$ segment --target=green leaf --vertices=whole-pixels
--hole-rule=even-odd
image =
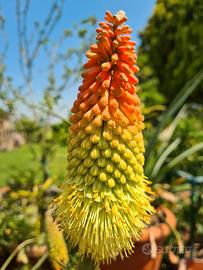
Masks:
[[[78,35],[80,38],[84,38],[87,32],[87,29],[81,29],[78,31]]]
[[[183,106],[180,110],[177,115],[173,120],[160,134],[158,140],[159,138],[160,145],[157,152],[153,159],[151,157],[150,162],[150,164],[148,164],[147,171],[148,175],[152,176],[151,175],[153,171],[153,176],[157,175],[158,170],[156,174],[154,170],[156,170],[159,163],[157,164],[159,158],[163,157],[162,154],[162,153],[166,154],[165,151],[168,151],[167,148],[171,149],[170,146],[170,141],[173,135],[178,124],[183,117],[185,117],[185,115],[187,107],[188,106],[184,105]],[[170,151],[169,155],[171,153]],[[157,169],[159,170],[161,168]],[[167,154],[167,156],[166,159],[168,156]]]
[[[69,37],[72,36],[72,31],[68,29],[65,29],[64,31],[64,35],[65,37]]]
[[[174,151],[179,144],[180,144],[181,140],[182,139],[178,138],[172,142],[165,150],[158,160],[157,161],[152,172],[152,177],[155,177],[158,173],[160,169],[169,155]]]
[[[203,142],[198,144],[197,144],[193,146],[187,150],[183,152],[171,161],[167,166],[168,168],[172,168],[173,167],[183,160],[184,159],[188,157],[196,152],[197,152],[202,149],[203,149]]]
[[[203,79],[203,69],[201,69],[182,89],[177,95],[172,102],[169,107],[167,111],[164,112],[161,121],[158,126],[153,135],[146,148],[146,163],[145,167],[147,172],[149,164],[148,166],[148,164],[150,159],[151,154],[152,154],[160,133],[163,128],[167,125],[170,119],[180,108],[184,103],[189,96],[195,91],[197,87]]]

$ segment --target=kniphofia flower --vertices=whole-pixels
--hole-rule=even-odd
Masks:
[[[139,70],[136,64],[136,55],[134,50],[135,42],[131,41],[130,34],[133,30],[124,24],[127,19],[123,10],[113,16],[108,10],[105,17],[106,22],[101,22],[97,31],[96,44],[91,45],[87,55],[88,61],[84,66],[83,81],[79,89],[78,96],[72,108],[70,134],[70,139],[68,145],[67,183],[63,185],[63,191],[61,195],[56,201],[56,213],[60,224],[68,238],[73,244],[78,246],[81,255],[89,257],[96,262],[108,262],[119,254],[123,256],[132,252],[133,241],[139,238],[141,231],[146,227],[150,220],[150,216],[153,211],[150,201],[149,194],[151,190],[145,177],[143,169],[144,161],[144,145],[142,131],[144,127],[139,98],[136,93],[136,85],[138,80],[135,74]]]
[[[46,231],[46,235],[48,246],[49,258],[51,262],[52,266],[54,270],[62,270],[68,264],[69,260],[68,252],[63,233],[58,227],[57,223],[53,219],[52,214],[50,209],[46,211],[45,219]]]

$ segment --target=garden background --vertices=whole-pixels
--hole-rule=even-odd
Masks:
[[[152,183],[155,194],[155,205],[165,205],[175,213],[177,220],[177,230],[184,244],[194,246],[194,255],[199,258],[203,258],[203,209],[202,205],[203,161],[203,49],[203,4],[201,0],[125,1],[82,1],[56,0],[48,1],[20,0],[12,1],[0,0],[0,267],[18,245],[29,239],[35,239],[34,243],[28,243],[28,247],[23,247],[9,265],[10,269],[31,269],[39,259],[32,258],[34,252],[40,252],[39,260],[46,254],[42,265],[37,269],[48,269],[51,258],[47,259],[47,233],[44,223],[44,217],[48,206],[60,191],[60,184],[65,181],[66,167],[66,154],[70,109],[81,81],[80,75],[86,59],[85,53],[95,38],[95,29],[104,16],[106,9],[113,13],[124,9],[129,19],[128,24],[134,29],[133,38],[137,43],[138,65],[140,69],[138,75],[140,83],[137,88],[137,92],[142,102],[142,110],[145,117],[145,173]],[[56,268],[52,265],[53,269],[76,269],[78,261],[77,251],[69,247],[69,262],[66,268]],[[161,269],[173,269],[178,263],[165,254]],[[166,241],[167,245],[176,243],[176,237],[172,234]]]

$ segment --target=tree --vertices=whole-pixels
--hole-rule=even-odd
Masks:
[[[139,59],[142,67],[142,61],[145,66],[141,75],[142,79],[145,83],[145,89],[149,90],[150,88],[155,90],[158,89],[161,94],[167,98],[167,105],[172,99],[178,93],[188,80],[196,74],[200,70],[203,65],[203,55],[202,51],[203,47],[203,34],[202,30],[203,26],[202,20],[203,4],[202,0],[175,0],[161,1],[157,0],[153,15],[151,16],[145,29],[140,33],[141,41],[141,45],[139,49],[139,55],[143,56]],[[203,84],[201,83],[192,98],[194,102],[202,103],[203,97]],[[146,88],[146,82],[148,83]]]
[[[20,71],[20,85],[14,79],[8,76],[9,70],[6,74],[6,67],[7,47],[11,44],[2,38],[2,48],[0,48],[0,108],[13,113],[16,119],[16,123],[21,130],[23,130],[32,142],[38,142],[41,151],[36,151],[32,144],[30,145],[31,151],[37,158],[41,165],[44,181],[49,177],[49,160],[54,151],[54,146],[61,140],[56,141],[57,135],[54,139],[55,129],[51,126],[57,120],[61,121],[61,125],[65,127],[69,125],[66,115],[62,115],[60,111],[63,111],[64,105],[63,99],[65,90],[78,78],[78,75],[81,71],[84,58],[84,51],[86,51],[92,36],[92,32],[91,28],[96,24],[96,19],[92,16],[81,21],[79,25],[74,25],[74,31],[71,29],[63,28],[58,31],[58,36],[54,39],[52,35],[63,15],[65,0],[53,0],[47,5],[48,9],[44,18],[37,17],[30,24],[27,19],[31,16],[32,0],[27,0],[23,1],[17,0],[12,3],[16,13],[16,23],[17,33],[18,55]],[[33,94],[37,92],[36,86],[36,82],[39,78],[35,75],[39,73],[39,60],[43,55],[47,60],[45,66],[43,75],[46,79],[46,85],[41,90],[41,94],[37,97]],[[6,31],[5,22],[10,18],[4,16],[4,6],[0,7],[0,37],[6,37]],[[69,41],[72,35],[78,35],[81,41],[78,47],[70,48]],[[75,61],[70,61],[72,57]],[[33,36],[33,28],[35,33]],[[25,112],[23,113],[22,106]],[[62,139],[64,140],[64,133]]]

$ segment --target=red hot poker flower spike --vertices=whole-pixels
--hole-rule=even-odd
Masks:
[[[123,23],[128,19],[122,10],[115,15],[107,11],[105,16],[106,22],[102,22],[97,30],[97,43],[90,46],[90,50],[86,53],[88,60],[84,67],[83,82],[79,89],[78,97],[73,106],[72,111],[70,133],[70,139],[68,149],[68,179],[64,187],[64,191],[57,200],[57,209],[58,221],[66,234],[73,244],[78,246],[82,256],[86,255],[96,262],[108,262],[119,254],[122,256],[131,253],[134,239],[138,239],[142,230],[150,222],[150,214],[154,212],[150,204],[150,198],[148,194],[152,191],[148,186],[149,182],[145,178],[143,169],[144,161],[144,146],[142,131],[144,127],[139,98],[136,94],[136,85],[138,80],[135,74],[139,69],[136,65],[136,55],[134,49],[135,43],[130,38],[131,28]]]

